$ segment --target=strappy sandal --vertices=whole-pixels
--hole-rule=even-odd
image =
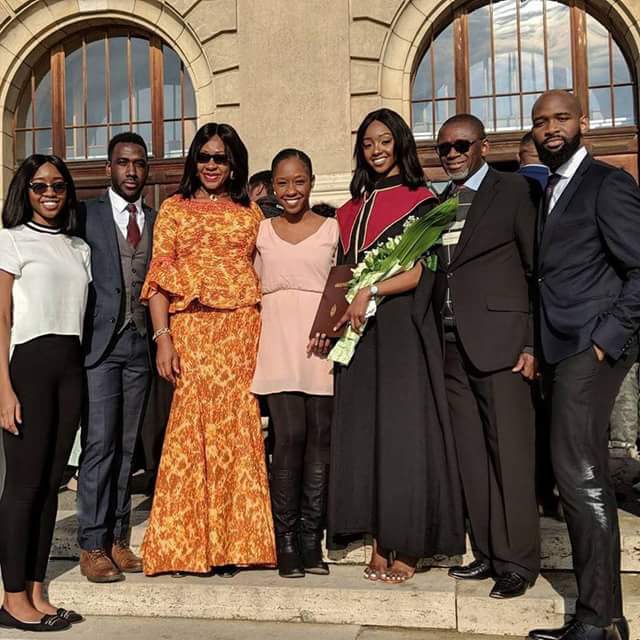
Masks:
[[[401,584],[410,580],[414,577],[415,571],[412,573],[408,573],[404,571],[393,571],[389,570],[386,574],[384,578],[381,579],[388,584],[395,584],[393,585]]]
[[[363,574],[363,579],[371,581],[377,581],[383,579],[382,576],[385,576],[386,574],[375,568],[368,565],[365,568]]]

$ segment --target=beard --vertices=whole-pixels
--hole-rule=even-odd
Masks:
[[[580,147],[582,143],[582,135],[579,131],[573,138],[568,139],[563,136],[564,144],[561,148],[556,151],[552,151],[541,145],[536,142],[535,145],[540,159],[543,164],[547,165],[553,173],[562,165],[569,160]]]

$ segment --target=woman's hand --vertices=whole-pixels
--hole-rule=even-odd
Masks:
[[[171,339],[171,335],[167,333],[158,337],[156,342],[157,346],[156,364],[159,375],[164,379],[175,385],[180,372],[180,359]]]
[[[0,389],[0,428],[4,429],[15,435],[19,434],[17,425],[22,423],[22,412],[20,403],[11,385],[3,385]]]
[[[355,297],[338,323],[334,328],[334,332],[338,330],[349,322],[353,330],[359,333],[361,328],[364,324],[366,311],[371,297],[369,289],[365,288],[358,291]]]
[[[331,348],[331,340],[324,334],[317,333],[314,337],[309,340],[306,350],[308,356],[314,355],[321,358],[326,358]]]

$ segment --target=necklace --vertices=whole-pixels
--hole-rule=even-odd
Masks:
[[[228,193],[216,194],[212,193],[208,193],[206,190],[201,188],[201,193],[205,194],[208,198],[208,199],[212,201],[216,201],[220,199],[228,197]]]

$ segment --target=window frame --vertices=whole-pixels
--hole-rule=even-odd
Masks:
[[[95,126],[120,127],[127,124],[132,126],[139,121],[133,120],[131,76],[129,79],[129,123],[111,122],[108,114],[106,123],[99,125],[90,125],[87,120],[87,100],[85,83],[87,62],[85,51],[88,43],[97,40],[103,41],[107,50],[109,38],[127,36],[128,75],[132,74],[131,59],[131,37],[143,38],[149,42],[149,76],[151,95],[151,144],[150,161],[170,164],[184,159],[190,143],[185,138],[186,122],[197,121],[197,102],[194,88],[195,115],[185,115],[183,107],[179,118],[171,118],[165,122],[181,122],[182,138],[182,156],[165,156],[165,125],[163,95],[164,79],[163,46],[170,47],[180,60],[180,99],[184,108],[185,75],[189,70],[173,47],[159,36],[138,28],[121,25],[94,28],[89,31],[72,35],[70,39],[74,41],[78,39],[82,48],[83,82],[83,107],[85,111],[84,123],[75,127],[68,126],[66,121],[65,62],[66,55],[64,42],[60,42],[48,48],[49,62],[49,72],[51,76],[51,127],[35,127],[33,107],[35,100],[36,65],[32,68],[18,100],[20,106],[30,93],[32,108],[32,121],[30,127],[20,127],[18,121],[20,114],[19,105],[13,116],[13,142],[14,160],[18,161],[18,134],[31,134],[31,154],[36,151],[36,131],[51,129],[52,152],[62,158],[71,166],[95,167],[104,165],[105,158],[66,158],[66,130],[76,128],[85,136],[84,149],[88,154],[87,131]],[[106,63],[105,76],[110,76],[110,66]],[[108,103],[109,95],[105,88],[105,97]],[[150,124],[147,119],[139,123]]]

